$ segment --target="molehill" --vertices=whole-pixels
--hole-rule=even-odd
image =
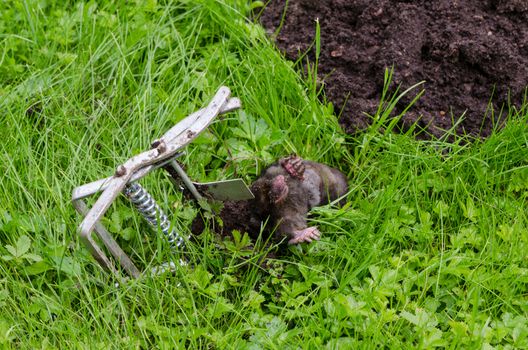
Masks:
[[[310,0],[272,0],[260,15],[260,21],[274,39],[278,47],[292,61],[308,50],[314,39],[315,31],[315,19],[319,20],[321,31],[321,53],[319,61],[319,79],[324,81],[326,96],[342,114],[339,121],[346,132],[353,133],[366,127],[370,121],[365,113],[373,115],[379,103],[383,86],[384,68],[394,67],[393,89],[400,84],[401,91],[423,80],[425,93],[403,118],[401,126],[408,126],[416,121],[432,135],[441,136],[461,115],[465,116],[455,131],[484,137],[489,135],[494,123],[488,107],[493,106],[496,117],[500,109],[510,104],[518,107],[522,102],[528,82],[528,2],[524,0],[332,0],[325,1]],[[403,98],[397,109],[401,110],[416,96],[417,91]],[[312,60],[316,60],[313,48],[307,55]],[[273,35],[279,27],[284,13],[284,20],[277,36]]]

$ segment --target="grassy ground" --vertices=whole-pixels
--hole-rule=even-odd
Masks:
[[[0,170],[0,318],[0,345],[6,348],[297,348],[487,348],[528,348],[528,221],[526,207],[528,184],[528,110],[510,111],[506,127],[485,141],[447,143],[441,140],[418,142],[408,135],[394,134],[386,118],[391,109],[391,96],[387,96],[372,128],[352,138],[341,133],[331,106],[319,103],[314,83],[301,80],[291,63],[284,61],[267,40],[262,29],[244,19],[250,8],[244,0],[225,5],[212,0],[180,1],[168,5],[151,0],[124,5],[85,3],[64,4],[42,1],[3,1],[0,19]],[[291,249],[289,255],[259,263],[266,249],[249,250],[245,238],[222,242],[206,232],[186,249],[193,267],[152,278],[147,276],[116,287],[115,280],[97,266],[75,234],[80,219],[69,202],[73,187],[110,175],[118,164],[142,150],[177,121],[206,104],[220,85],[226,85],[244,102],[243,111],[231,114],[190,146],[184,161],[192,178],[202,181],[240,176],[250,182],[272,159],[291,153],[338,167],[351,178],[351,188],[345,208],[326,207],[315,210],[311,220],[324,234],[320,242]],[[109,212],[105,222],[142,269],[170,258],[170,252],[121,200]],[[195,209],[181,204],[179,195],[158,174],[142,181],[164,206],[171,209],[174,225],[185,234]]]

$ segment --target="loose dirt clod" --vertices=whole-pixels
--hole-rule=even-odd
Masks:
[[[331,0],[325,1],[303,0],[290,0],[282,26],[276,40],[277,45],[292,61],[308,49],[314,39],[315,19],[319,19],[321,30],[321,55],[319,61],[319,75],[325,82],[326,95],[338,111],[345,106],[340,121],[346,132],[353,133],[369,124],[369,119],[364,113],[373,114],[377,108],[383,87],[383,71],[394,65],[393,83],[401,84],[402,90],[424,79],[425,93],[404,118],[403,125],[409,125],[419,119],[419,125],[438,137],[453,125],[452,115],[456,119],[465,113],[464,120],[457,128],[456,132],[484,136],[488,136],[494,124],[486,111],[491,100],[496,113],[508,101],[518,106],[522,101],[528,81],[528,2],[521,0],[440,0],[436,1],[418,0]],[[286,1],[272,0],[259,19],[270,33],[279,28]],[[399,106],[400,111],[416,94],[411,94],[403,99]],[[313,62],[315,58],[313,51],[308,55]]]

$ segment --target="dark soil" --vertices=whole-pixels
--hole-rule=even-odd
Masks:
[[[251,206],[251,201],[227,201],[223,203],[223,206],[218,216],[222,223],[214,220],[208,220],[209,224],[214,226],[210,228],[212,232],[216,232],[222,236],[230,236],[233,230],[237,230],[242,233],[247,232],[250,237],[255,240],[258,238],[261,227],[261,221],[256,218]],[[191,232],[195,235],[201,234],[205,228],[205,221],[201,214],[198,215],[192,223]]]
[[[275,42],[290,60],[295,60],[308,50],[314,39],[315,19],[319,19],[321,30],[321,53],[319,61],[319,79],[324,80],[327,99],[333,103],[337,111],[343,109],[340,121],[346,132],[352,133],[365,128],[370,120],[364,113],[374,115],[382,93],[384,69],[394,66],[393,86],[401,84],[400,91],[423,80],[425,93],[403,118],[403,127],[419,120],[419,125],[435,136],[439,136],[453,125],[453,120],[466,113],[456,132],[483,136],[488,136],[493,126],[491,114],[486,112],[491,100],[496,119],[499,110],[509,103],[519,106],[522,101],[528,81],[528,0],[353,0],[271,0],[259,19],[271,35],[279,27],[286,2],[288,4],[283,23]],[[403,99],[398,107],[401,111],[415,96],[417,92]],[[312,63],[315,58],[313,49],[307,53]]]

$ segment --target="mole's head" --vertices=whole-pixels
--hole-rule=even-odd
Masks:
[[[273,203],[277,204],[282,202],[287,196],[289,192],[289,189],[284,176],[282,175],[278,175],[271,180],[270,195],[270,199]]]

